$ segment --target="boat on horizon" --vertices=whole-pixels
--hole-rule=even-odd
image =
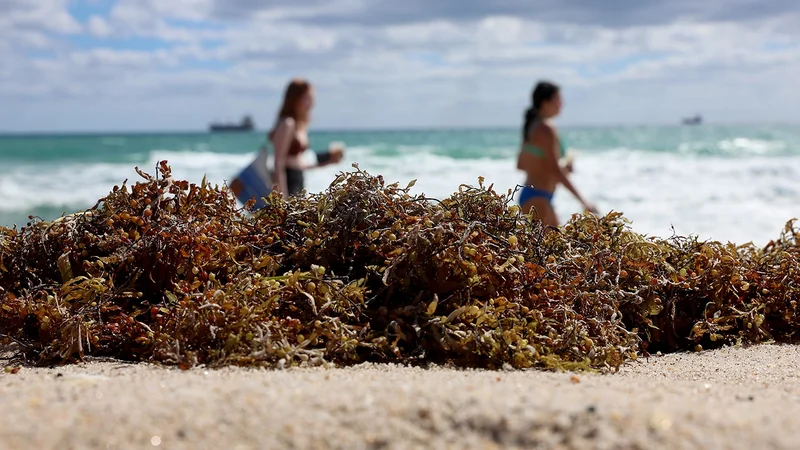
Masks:
[[[702,124],[702,116],[698,114],[696,116],[683,119],[683,124],[686,125],[698,125]]]
[[[252,117],[248,115],[243,118],[239,124],[210,123],[209,128],[209,132],[242,132],[253,131],[255,127]]]

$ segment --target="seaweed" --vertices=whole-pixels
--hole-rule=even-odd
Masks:
[[[40,364],[72,363],[93,355],[190,367],[234,365],[272,367],[375,362],[486,368],[616,370],[627,361],[658,351],[698,350],[728,344],[794,340],[800,319],[797,312],[800,276],[798,232],[791,220],[779,238],[761,249],[751,244],[740,246],[676,236],[664,240],[635,233],[619,211],[604,215],[576,214],[561,228],[545,228],[534,214],[524,215],[511,203],[512,191],[502,194],[478,179],[478,186],[463,185],[449,198],[435,199],[410,194],[413,182],[404,188],[359,169],[341,173],[324,192],[284,198],[273,193],[260,211],[239,207],[227,187],[174,179],[166,161],[160,162],[155,177],[136,169],[142,180],[129,187],[125,181],[91,208],[50,222],[35,220],[20,229],[0,228],[0,340],[16,346],[27,360]]]

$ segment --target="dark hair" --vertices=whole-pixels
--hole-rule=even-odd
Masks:
[[[532,93],[531,99],[532,101],[532,105],[526,112],[524,118],[524,125],[522,130],[523,140],[527,140],[530,125],[535,121],[539,113],[542,103],[551,99],[558,93],[560,89],[559,86],[551,82],[545,81],[539,81]]]

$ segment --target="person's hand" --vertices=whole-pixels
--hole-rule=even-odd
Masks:
[[[567,173],[572,174],[574,171],[574,155],[570,150],[563,159],[562,157],[560,162],[562,167]]]
[[[331,156],[330,163],[336,163],[340,162],[343,158],[344,152],[342,148],[338,147],[333,149],[330,152]]]

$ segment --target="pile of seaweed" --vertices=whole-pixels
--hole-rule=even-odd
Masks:
[[[284,199],[275,193],[259,213],[238,206],[228,188],[173,179],[167,162],[161,162],[155,177],[136,170],[143,179],[129,187],[125,181],[89,210],[47,222],[37,219],[20,229],[0,228],[0,340],[17,348],[31,362],[46,364],[77,361],[88,355],[191,366],[255,365],[273,367],[326,364],[349,365],[368,361],[492,368],[616,369],[626,361],[651,352],[706,348],[725,344],[793,340],[799,322],[800,272],[798,234],[791,220],[780,237],[763,248],[699,241],[693,238],[652,239],[633,232],[619,213],[574,215],[564,227],[549,230],[511,204],[512,193],[499,194],[479,180],[478,187],[464,185],[448,199],[430,199],[358,169],[340,174],[326,191]]]

